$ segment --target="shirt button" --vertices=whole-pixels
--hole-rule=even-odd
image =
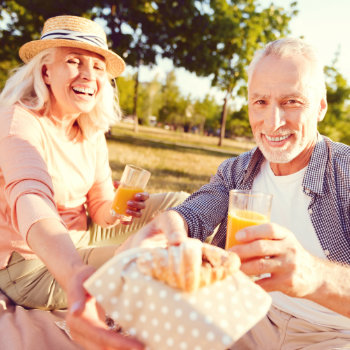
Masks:
[[[324,249],[324,254],[327,256],[329,256],[330,253],[328,249],[326,249],[325,251]]]
[[[309,214],[312,214],[313,210],[311,209],[308,210]]]

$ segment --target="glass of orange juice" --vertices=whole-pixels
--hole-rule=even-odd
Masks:
[[[231,190],[229,193],[229,205],[228,209],[227,232],[225,249],[228,249],[237,244],[239,244],[235,236],[238,231],[248,226],[257,225],[271,221],[270,220],[270,215],[272,199],[272,195],[260,192],[245,190]]]
[[[127,221],[131,220],[131,216],[127,215],[126,211],[127,209],[127,202],[133,199],[134,195],[137,193],[143,192],[146,186],[151,175],[149,171],[133,165],[127,164],[124,170],[118,187],[115,194],[111,209],[111,215],[116,216],[123,221]]]

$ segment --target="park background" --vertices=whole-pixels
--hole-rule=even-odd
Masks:
[[[350,144],[350,88],[348,81],[350,74],[350,45],[347,40],[348,15],[350,8],[348,0],[301,0],[297,1],[279,0],[214,0],[195,1],[191,0],[93,0],[58,0],[51,2],[40,0],[0,0],[0,88],[2,87],[11,69],[20,63],[17,49],[25,42],[38,38],[44,21],[51,16],[65,14],[82,15],[97,21],[106,28],[111,48],[125,59],[128,68],[116,81],[119,91],[119,99],[125,118],[113,128],[107,136],[113,177],[119,179],[125,163],[132,163],[150,169],[152,175],[148,190],[152,192],[179,190],[193,192],[209,180],[224,159],[238,154],[254,146],[248,120],[246,101],[246,69],[255,51],[269,41],[286,36],[302,37],[316,46],[324,61],[329,106],[327,116],[319,125],[319,131],[337,141]]]

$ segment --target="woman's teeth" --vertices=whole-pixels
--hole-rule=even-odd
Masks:
[[[90,88],[74,87],[73,90],[78,93],[87,94],[91,96],[94,94],[94,89]]]

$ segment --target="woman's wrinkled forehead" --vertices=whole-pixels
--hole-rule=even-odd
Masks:
[[[71,55],[69,54],[74,55],[86,57],[90,57],[98,59],[102,61],[103,62],[105,62],[105,58],[101,55],[98,54],[94,52],[83,49],[72,47],[58,47],[54,49],[56,53],[56,54],[64,56]]]

